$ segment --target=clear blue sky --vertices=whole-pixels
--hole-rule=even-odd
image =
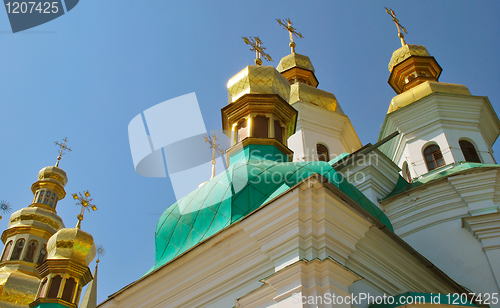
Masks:
[[[100,264],[98,302],[143,275],[154,264],[154,230],[161,213],[175,201],[169,179],[141,177],[135,173],[128,143],[127,126],[130,120],[145,109],[169,99],[195,91],[208,129],[221,128],[220,109],[227,104],[226,81],[247,65],[252,64],[254,55],[242,41],[241,36],[260,36],[275,62],[290,52],[287,33],[278,26],[274,18],[290,18],[305,38],[297,41],[297,52],[311,57],[321,89],[333,92],[364,143],[375,143],[391,99],[395,94],[387,82],[389,75],[387,67],[393,51],[400,47],[396,28],[383,6],[391,7],[408,31],[407,44],[424,44],[443,69],[440,81],[466,85],[473,95],[488,96],[495,109],[500,112],[500,59],[499,55],[500,2],[496,1],[310,1],[253,1],[245,3],[241,1],[94,1],[82,0],[71,12],[42,26],[16,34],[11,33],[6,11],[0,12],[0,147],[0,167],[4,174],[0,179],[0,198],[10,201],[15,211],[29,205],[32,199],[30,188],[41,168],[55,163],[57,152],[54,142],[68,136],[73,152],[64,156],[60,166],[69,174],[68,194],[89,189],[99,210],[86,216],[81,228],[93,234],[96,242],[106,246],[107,254]],[[74,227],[79,209],[69,196],[58,204],[58,212],[68,227]],[[6,229],[8,219],[0,220],[0,229]],[[494,145],[495,157],[499,160],[500,146]]]

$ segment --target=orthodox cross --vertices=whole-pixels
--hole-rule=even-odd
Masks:
[[[77,205],[81,205],[81,209],[80,214],[77,215],[78,221],[77,228],[80,228],[81,224],[81,220],[82,221],[84,217],[85,209],[87,209],[90,213],[90,207],[93,211],[97,211],[97,207],[93,204],[91,204],[91,203],[93,199],[88,197],[90,197],[90,193],[88,191],[84,191],[83,194],[79,192],[78,194],[72,194],[72,195],[74,199],[80,201],[75,204]]]
[[[291,47],[291,52],[294,53],[295,53],[295,48],[296,44],[294,42],[293,37],[295,36],[299,38],[303,38],[302,34],[296,31],[296,30],[297,29],[292,26],[293,24],[290,19],[283,20],[277,19],[275,20],[285,29],[289,32],[290,40],[290,42],[289,46]]]
[[[406,44],[404,40],[404,36],[402,32],[400,31],[403,30],[407,35],[407,32],[405,28],[401,25],[399,21],[396,17],[396,15],[392,9],[387,9],[389,8],[385,7],[386,12],[392,17],[398,29],[398,35],[401,40],[402,47],[403,46],[407,45]]]
[[[57,158],[57,162],[56,162],[55,166],[58,167],[60,161],[62,156],[62,155],[66,154],[63,152],[66,150],[69,152],[73,151],[70,148],[66,146],[67,139],[66,136],[63,140],[63,143],[60,143],[56,141],[55,144],[60,147],[59,154]]]
[[[225,151],[220,148],[219,149],[219,144],[215,143],[217,142],[217,138],[215,134],[212,135],[214,136],[206,135],[208,136],[204,136],[205,142],[210,144],[210,148],[212,149],[212,175],[210,179],[213,179],[215,176],[215,164],[216,166],[215,154],[217,153],[222,155],[224,152]]]
[[[255,61],[256,65],[262,65],[262,62],[261,57],[263,57],[268,61],[273,61],[270,55],[264,52],[266,48],[262,47],[262,41],[258,38],[260,37],[253,37],[248,38],[246,37],[242,37],[242,38],[246,44],[251,46],[250,50],[256,52],[256,57]]]

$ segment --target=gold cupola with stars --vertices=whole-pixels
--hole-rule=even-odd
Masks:
[[[96,206],[91,204],[92,200],[88,191],[77,194],[73,194],[73,198],[78,201],[77,205],[81,205],[81,210],[78,216],[78,222],[75,228],[65,228],[61,229],[50,238],[47,244],[48,255],[46,261],[37,267],[41,277],[38,290],[36,296],[36,300],[30,303],[29,307],[33,308],[56,307],[78,307],[78,305],[83,287],[89,283],[93,278],[89,266],[96,254],[96,247],[92,235],[86,232],[81,229],[81,223],[84,217],[85,210],[97,210]]]
[[[244,38],[245,43],[251,46],[250,50],[256,52],[255,65],[249,65],[228,80],[227,86],[229,97],[228,105],[221,110],[222,114],[223,129],[231,132],[232,143],[233,147],[227,150],[228,161],[232,153],[241,148],[233,146],[238,145],[245,146],[249,144],[262,145],[274,145],[284,154],[291,157],[292,152],[287,146],[287,138],[294,133],[296,123],[297,111],[287,103],[290,95],[290,85],[287,79],[280,74],[273,66],[262,65],[262,58],[268,61],[273,60],[266,52],[259,37]]]
[[[438,82],[442,69],[434,57],[432,57],[424,45],[420,45],[406,44],[403,32],[407,33],[406,29],[400,23],[392,9],[385,8],[387,13],[391,16],[393,21],[397,25],[398,35],[401,41],[401,47],[393,52],[388,67],[390,74],[388,83],[398,95],[394,97],[389,108],[388,113],[392,112],[418,100],[432,93],[440,92],[466,95],[470,95],[468,88],[462,85],[444,83]]]
[[[42,169],[38,174],[37,181],[30,187],[34,196],[30,205],[15,212],[10,216],[8,227],[2,234],[1,239],[5,245],[0,258],[0,307],[28,307],[28,304],[34,300],[38,287],[40,275],[36,267],[43,263],[47,256],[47,242],[57,231],[64,227],[63,221],[57,214],[56,207],[59,201],[65,197],[66,193],[64,189],[68,179],[65,171],[58,167],[61,158],[65,151],[72,151],[66,144],[68,140],[65,138],[62,143],[56,142],[56,145],[60,147],[59,154],[55,166],[49,166]]]

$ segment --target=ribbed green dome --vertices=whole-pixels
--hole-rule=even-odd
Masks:
[[[285,162],[287,157],[272,145],[248,145],[243,149],[231,156],[231,166],[224,172],[169,207],[162,215],[157,225],[155,236],[156,255],[153,270],[168,262],[192,247],[237,221],[315,173],[322,175],[376,217],[389,228],[393,230],[389,220],[383,212],[337,172],[333,169],[330,163],[320,161],[308,162]]]

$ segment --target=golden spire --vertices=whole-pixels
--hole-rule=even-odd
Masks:
[[[398,29],[398,35],[401,40],[402,47],[403,46],[407,45],[406,44],[404,40],[404,36],[402,32],[400,31],[403,30],[407,35],[407,32],[405,28],[401,25],[399,21],[396,17],[396,15],[392,9],[387,9],[389,8],[385,7],[387,13],[392,17],[394,22],[395,22]]]
[[[62,156],[62,155],[66,154],[63,152],[66,150],[69,152],[73,151],[70,148],[66,146],[67,138],[65,137],[62,144],[56,141],[55,144],[60,147],[59,155],[58,155],[56,164],[55,165],[57,168],[58,166]]]
[[[205,142],[210,144],[210,148],[212,149],[212,175],[210,179],[210,180],[214,178],[215,176],[215,164],[216,166],[215,154],[218,153],[222,155],[224,152],[225,151],[219,148],[219,144],[216,143],[217,139],[216,135],[214,133],[213,137],[209,135],[205,136],[204,135]]]
[[[253,37],[248,38],[246,37],[242,37],[242,38],[246,44],[251,46],[250,50],[256,52],[256,56],[255,63],[257,65],[262,65],[262,63],[261,56],[262,56],[268,61],[273,61],[270,55],[264,52],[265,48],[260,45],[262,45],[262,41],[257,37]]]
[[[97,207],[94,205],[89,203],[94,199],[88,197],[90,197],[90,193],[88,191],[84,191],[83,196],[82,193],[78,193],[79,197],[77,194],[72,194],[72,195],[75,200],[79,200],[80,201],[75,204],[80,205],[81,205],[81,209],[80,214],[77,215],[78,221],[77,226],[75,227],[80,228],[81,226],[81,221],[82,221],[84,217],[85,209],[86,209],[90,212],[89,206],[93,211],[97,211]]]
[[[296,44],[294,43],[293,36],[295,36],[299,38],[303,38],[302,34],[296,31],[296,30],[297,29],[292,26],[293,24],[290,19],[283,20],[277,19],[275,20],[285,29],[289,32],[290,40],[290,42],[289,46],[291,47],[291,53],[295,53],[295,48]]]

